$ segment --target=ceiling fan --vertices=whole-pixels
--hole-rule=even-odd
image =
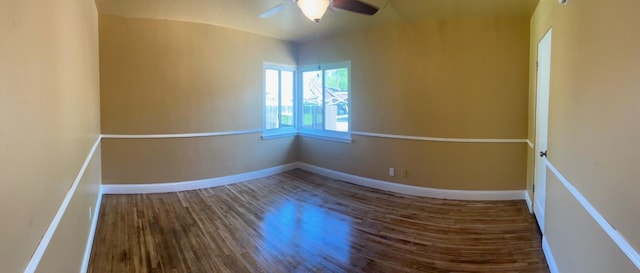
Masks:
[[[270,17],[278,13],[291,4],[296,3],[306,17],[315,22],[318,23],[328,8],[329,9],[335,8],[370,16],[375,14],[379,9],[376,7],[359,0],[284,0],[284,2],[265,11],[258,16],[261,18],[265,18]]]

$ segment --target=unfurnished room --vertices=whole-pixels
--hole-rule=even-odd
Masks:
[[[640,0],[33,0],[0,0],[0,261],[0,273],[217,272],[433,272],[640,273],[640,83]]]

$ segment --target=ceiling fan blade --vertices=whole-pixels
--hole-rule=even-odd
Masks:
[[[263,12],[258,16],[261,18],[267,18],[273,16],[281,11],[285,8],[285,4],[284,3],[273,7]]]
[[[379,9],[367,3],[357,0],[333,0],[333,7],[353,12],[368,15],[374,15]]]

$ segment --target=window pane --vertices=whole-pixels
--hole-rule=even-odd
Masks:
[[[278,70],[267,69],[265,72],[265,129],[275,129],[279,128],[278,110],[279,102],[279,76]]]
[[[280,120],[283,127],[290,127],[294,126],[294,108],[293,104],[294,88],[294,73],[291,71],[281,71],[281,108],[281,116]]]
[[[349,128],[349,85],[348,68],[340,68],[338,69],[325,70],[325,118],[325,129],[335,131],[348,132]]]
[[[302,107],[302,128],[323,129],[323,114],[322,107],[323,95],[321,91],[322,89],[322,72],[319,70],[315,71],[306,71],[302,73],[303,104]]]

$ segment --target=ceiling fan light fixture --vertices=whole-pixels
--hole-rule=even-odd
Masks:
[[[330,0],[297,0],[297,4],[298,6],[306,17],[315,22],[318,23],[326,11],[330,4]]]

